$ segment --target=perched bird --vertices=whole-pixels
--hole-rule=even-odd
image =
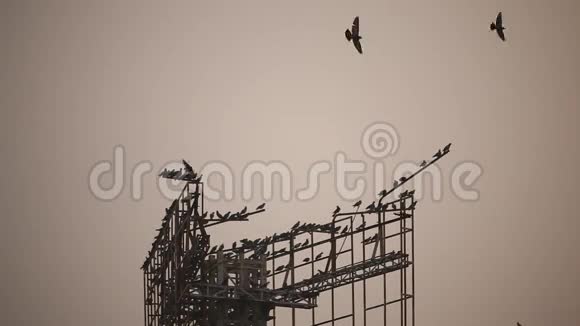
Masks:
[[[221,244],[218,249],[218,251],[222,251],[224,248],[224,244]]]
[[[321,252],[314,258],[317,260],[321,258],[323,254],[323,252]]]
[[[349,42],[352,41],[355,47],[360,54],[364,53],[363,52],[361,42],[359,41],[363,38],[359,35],[359,18],[360,17],[356,16],[353,22],[352,28],[351,30],[347,29],[345,33],[346,38]]]
[[[394,180],[393,184],[393,188],[396,188],[398,185],[399,184],[397,180]]]
[[[425,160],[423,160],[420,165],[420,167],[425,167],[427,163]]]
[[[383,190],[377,195],[381,197],[386,197],[387,195],[387,191],[385,190]]]
[[[242,215],[246,213],[247,211],[247,206],[246,206],[239,212],[240,214],[241,215]]]
[[[335,216],[340,212],[341,208],[338,206],[337,206],[333,213],[333,217]]]
[[[347,226],[345,226],[341,233],[342,234],[346,234],[348,232],[349,228],[348,224]]]
[[[453,144],[450,143],[446,145],[443,150],[443,153],[448,153],[450,150],[451,145]]]
[[[433,158],[437,158],[436,159],[441,157],[442,155],[442,154],[441,150],[438,150],[433,156]]]
[[[353,206],[353,207],[358,208],[362,203],[362,201],[360,200],[356,202]]]
[[[400,198],[408,196],[408,191],[406,190],[402,192],[399,196]]]
[[[259,210],[264,209],[265,205],[265,203],[263,203],[255,208],[257,209],[255,210]]]
[[[223,219],[224,219],[224,216],[218,211],[215,212],[218,218]]]
[[[366,221],[364,222],[358,227],[357,228],[356,230],[358,231],[364,229],[366,225]]]
[[[232,245],[232,249],[236,249],[237,245],[237,242],[233,242]]]
[[[209,216],[210,218],[211,220],[214,216],[215,214],[213,211],[212,214],[211,212]]]
[[[375,208],[375,203],[374,200],[371,204],[366,207],[367,210],[374,210]]]
[[[305,263],[309,262],[310,260],[311,259],[307,257],[302,261]]]
[[[185,168],[185,171],[188,173],[193,174],[194,171],[193,170],[192,166],[187,162],[183,159],[182,158],[182,162]]]
[[[282,270],[287,266],[284,265],[282,265],[278,267],[274,270],[277,272]]]
[[[402,177],[398,180],[402,183],[406,181],[407,179],[407,178],[403,176],[404,177]]]
[[[297,222],[297,223],[293,225],[291,229],[294,230],[299,227],[300,223],[301,222]]]
[[[309,243],[309,239],[308,239],[303,243],[302,247],[304,247],[308,245]]]
[[[523,326],[518,322],[517,322],[517,326]]]
[[[505,28],[503,25],[503,21],[502,12],[499,12],[496,18],[496,21],[491,23],[490,28],[491,32],[495,30],[502,41],[506,41],[504,32]]]

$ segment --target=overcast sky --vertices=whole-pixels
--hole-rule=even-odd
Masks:
[[[155,173],[168,162],[187,158],[197,170],[209,162],[222,162],[234,171],[235,189],[232,200],[207,203],[210,209],[227,209],[260,204],[262,199],[242,200],[242,170],[252,161],[281,161],[292,170],[293,190],[305,187],[310,166],[319,161],[333,162],[337,153],[368,164],[363,179],[372,181],[372,165],[383,162],[388,180],[399,163],[420,161],[448,142],[453,142],[453,151],[437,165],[442,177],[441,198],[434,198],[432,187],[426,186],[416,214],[417,325],[538,325],[580,325],[580,223],[577,211],[580,123],[580,2],[574,0],[536,1],[513,0],[329,1],[1,1],[0,6],[0,165],[3,176],[0,188],[0,301],[0,325],[141,325],[143,321],[141,265],[169,200],[158,191]],[[320,177],[320,190],[312,200],[282,200],[276,190],[265,214],[254,222],[217,228],[211,242],[217,243],[281,232],[299,220],[326,222],[335,206],[351,204],[335,191],[334,170]],[[117,144],[125,150],[125,186],[115,200],[101,201],[92,194],[88,184],[90,169],[102,160],[111,160]],[[375,159],[361,149],[361,136],[366,126],[383,121],[395,128],[400,141],[398,150],[387,158]],[[466,202],[449,186],[456,167],[470,161],[484,171],[474,185],[480,199]],[[138,162],[149,162],[154,170],[143,178],[142,199],[133,201],[130,174]],[[360,21],[364,56],[345,40],[344,31],[358,14]],[[488,27],[500,9],[504,14],[508,42],[503,43]],[[372,202],[374,189],[367,189],[362,200]]]

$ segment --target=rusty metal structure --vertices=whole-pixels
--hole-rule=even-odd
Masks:
[[[253,210],[244,209],[233,213],[208,212],[204,207],[202,178],[184,161],[185,170],[164,170],[160,176],[164,178],[182,180],[185,185],[180,195],[165,212],[160,229],[142,267],[144,287],[144,326],[180,325],[205,326],[358,325],[415,325],[415,307],[414,222],[416,203],[413,190],[403,190],[397,197],[393,193],[422,171],[449,153],[450,144],[436,153],[430,162],[424,162],[414,174],[396,181],[392,189],[381,191],[377,200],[364,208],[359,200],[350,212],[341,212],[338,206],[327,224],[299,223],[284,232],[255,240],[243,239],[230,244],[211,245],[209,230],[221,224],[248,221],[253,216],[265,211],[264,203]],[[281,309],[287,309],[289,314],[284,320],[276,316]]]

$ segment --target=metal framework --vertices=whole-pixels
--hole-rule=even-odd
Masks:
[[[223,244],[211,246],[208,230],[223,223],[249,221],[250,216],[266,211],[263,204],[251,211],[246,208],[234,213],[206,212],[203,202],[203,181],[185,161],[185,171],[163,171],[160,176],[184,181],[185,185],[180,195],[165,212],[161,228],[143,265],[145,326],[177,325],[224,326],[234,325],[249,326],[282,325],[276,317],[277,310],[283,308],[290,309],[290,320],[283,320],[292,325],[306,325],[298,320],[298,314],[308,314],[309,325],[379,325],[378,317],[384,325],[391,324],[394,316],[400,326],[415,325],[414,217],[416,204],[413,191],[403,191],[397,198],[386,200],[389,195],[449,152],[449,144],[429,162],[424,161],[417,172],[396,182],[392,189],[381,193],[376,201],[362,209],[358,201],[351,212],[343,212],[337,207],[330,222],[325,224],[297,223],[288,231],[256,240],[243,239],[227,247]],[[330,317],[320,321],[316,313],[323,308],[330,309]],[[379,302],[372,305],[370,295],[381,293]],[[321,304],[320,297],[324,294],[330,296],[329,303]],[[348,299],[336,292],[345,289],[351,294]],[[375,313],[375,319],[368,318],[370,313]],[[337,301],[343,302],[338,310]],[[348,300],[348,309],[343,308]]]

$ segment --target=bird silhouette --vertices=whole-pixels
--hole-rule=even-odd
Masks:
[[[446,145],[443,149],[443,153],[448,153],[450,150],[450,148],[452,144],[450,143]]]
[[[505,28],[503,25],[503,21],[502,12],[499,12],[496,18],[496,21],[491,23],[490,28],[491,32],[495,30],[502,41],[506,41],[504,32]]]
[[[375,208],[375,203],[374,200],[371,204],[366,207],[367,210],[374,210]]]
[[[402,183],[404,182],[408,179],[406,177],[402,177],[398,180]]]
[[[246,213],[247,211],[247,206],[245,206],[239,213],[242,215]]]
[[[300,223],[301,222],[298,222],[292,226],[291,229],[294,230],[299,227]]]
[[[420,167],[425,167],[427,164],[428,163],[424,160],[423,160],[420,165]]]
[[[387,195],[387,191],[385,190],[383,190],[377,195],[381,197],[386,197]]]
[[[259,210],[264,209],[265,205],[265,203],[263,203],[255,208],[257,209],[255,210]]]
[[[189,173],[193,174],[193,169],[191,165],[186,161],[183,159],[182,158],[182,162],[185,168],[185,170],[188,174]]]
[[[323,254],[323,252],[319,253],[315,258],[317,260],[321,258]]]
[[[341,208],[338,206],[337,206],[333,213],[333,217],[335,216],[340,212]]]
[[[353,207],[358,208],[362,203],[362,201],[360,200],[356,202],[353,206]]]
[[[302,261],[305,263],[309,262],[310,260],[311,259],[307,257]]]
[[[359,18],[358,16],[354,19],[353,23],[352,28],[351,30],[347,29],[345,32],[346,39],[350,42],[352,40],[353,44],[359,53],[361,54],[363,53],[362,46],[360,42],[362,38],[359,33]]]
[[[441,157],[442,155],[442,154],[441,150],[438,150],[433,156],[433,158],[437,158],[436,159]]]

